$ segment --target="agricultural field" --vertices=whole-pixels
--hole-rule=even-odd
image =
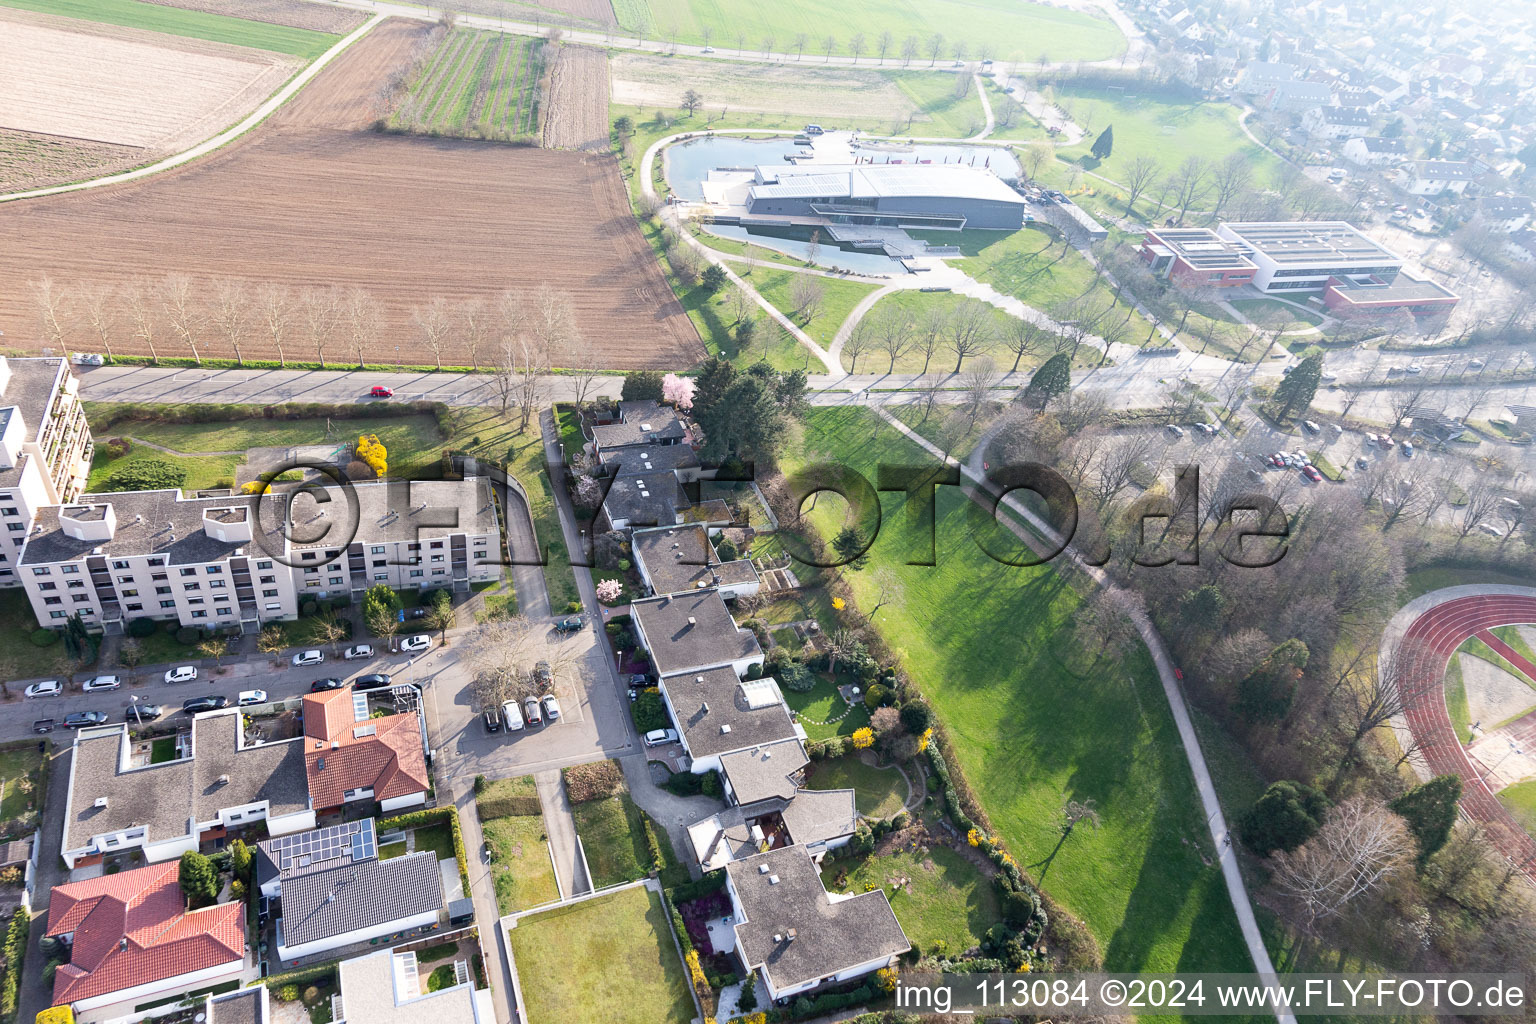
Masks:
[[[530,0],[455,0],[454,10],[491,17],[513,19],[540,25],[567,25],[576,28],[605,31],[617,27],[612,4],[607,0],[545,0],[537,3]]]
[[[617,52],[611,60],[613,104],[637,108],[642,114],[655,110],[677,111],[684,90],[692,88],[705,99],[699,116],[718,119],[724,109],[730,126],[797,130],[808,121],[881,133],[963,138],[984,123],[984,112],[973,88],[964,97],[956,97],[952,75],[872,67],[865,69],[793,64],[745,65],[732,62]]]
[[[244,140],[170,175],[86,193],[0,207],[0,231],[9,241],[0,256],[0,328],[14,344],[28,344],[37,330],[26,283],[46,272],[66,290],[88,281],[124,282],[134,275],[190,274],[199,280],[230,277],[292,286],[361,287],[379,298],[383,312],[377,350],[405,363],[435,362],[412,320],[412,309],[435,298],[492,300],[506,288],[531,290],[545,284],[569,294],[577,325],[599,364],[615,368],[688,366],[705,355],[697,333],[671,292],[631,214],[623,185],[612,157],[358,131],[384,78],[408,58],[421,28],[384,26],[365,37],[325,69],[297,98]],[[245,357],[271,358],[277,350],[253,333]],[[113,350],[149,355],[124,328]],[[214,338],[199,348],[207,357],[233,356]],[[443,346],[445,364],[467,363],[467,353]],[[160,333],[159,354],[189,355],[169,350],[169,334]]]
[[[136,147],[150,153],[169,152],[204,139],[254,108],[299,67],[299,61],[270,52],[7,11],[0,7],[0,61],[9,71],[0,87],[0,127],[82,141]]]
[[[148,155],[140,147],[60,138],[55,136],[0,128],[0,194],[72,182],[82,178],[113,173],[131,168],[146,161]]]
[[[987,559],[973,540],[964,496],[950,487],[940,491],[936,512],[937,566],[906,564],[931,533],[906,529],[899,496],[882,496],[884,528],[871,548],[867,569],[846,576],[860,608],[874,607],[877,572],[890,572],[901,582],[899,596],[883,605],[875,626],[905,652],[907,668],[949,730],[956,757],[997,831],[1019,863],[1095,933],[1109,971],[1251,970],[1204,826],[1192,780],[1159,682],[1145,652],[1087,665],[1063,644],[1080,598],[1052,568],[1017,568]],[[865,409],[813,409],[780,462],[787,473],[812,461],[833,461],[873,478],[877,464],[922,464],[930,458]],[[1101,826],[1061,840],[1061,810],[1069,799],[1095,801]],[[806,522],[828,540],[843,526],[843,503],[822,500]]]
[[[435,48],[421,64],[389,119],[391,129],[456,137],[506,140],[536,137],[539,123],[539,83],[544,70],[544,40],[462,28],[441,35]]]
[[[265,50],[310,60],[325,52],[337,39],[336,35],[262,21],[134,0],[3,0],[0,7],[80,19],[87,21]]]
[[[608,99],[608,59],[604,51],[591,47],[565,44],[558,47],[550,70],[547,101],[545,105],[542,144],[548,148],[582,150],[601,153],[609,150]]]
[[[796,52],[796,36],[806,36],[804,61],[821,58],[824,38],[834,37],[833,54],[850,54],[849,42],[855,34],[863,36],[863,56],[874,62],[882,32],[889,32],[893,40],[887,59],[899,57],[904,38],[914,36],[921,44],[919,65],[929,64],[927,40],[936,33],[944,39],[940,59],[952,58],[956,44],[964,44],[972,56],[983,55],[1004,59],[1097,60],[1115,57],[1126,47],[1122,34],[1109,20],[1060,7],[1000,0],[928,0],[920,4],[891,0],[855,0],[830,6],[813,0],[783,0],[777,3],[754,3],[747,0],[612,0],[619,27],[625,33],[683,43],[711,42],[718,47]]]
[[[303,0],[145,0],[151,4],[249,20],[287,27],[340,35],[348,33],[363,24],[367,16],[364,12],[341,7],[324,5]]]

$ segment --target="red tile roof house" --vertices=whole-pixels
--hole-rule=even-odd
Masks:
[[[303,702],[305,761],[311,805],[318,811],[340,808],[345,803],[360,800],[377,801],[385,813],[425,803],[430,784],[419,714],[399,714],[370,719],[366,695],[346,688],[305,695]]]
[[[70,961],[56,969],[53,1005],[71,1005],[79,1021],[98,1021],[122,1015],[151,998],[219,984],[237,978],[246,966],[245,905],[236,901],[187,912],[179,883],[179,862],[173,861],[54,887],[50,897],[47,935],[60,937],[70,944]]]

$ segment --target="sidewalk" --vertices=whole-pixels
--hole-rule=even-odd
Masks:
[[[577,832],[571,806],[563,782],[560,770],[552,769],[536,773],[534,777],[537,791],[542,804],[544,819],[551,851],[560,877],[560,887],[565,899],[591,891],[591,886],[585,872],[577,840]]]

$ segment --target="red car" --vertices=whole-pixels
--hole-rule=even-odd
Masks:
[[[1317,482],[1321,481],[1322,477],[1320,473],[1315,466],[1308,465],[1302,468],[1303,475],[1311,482]]]
[[[391,388],[383,386],[372,386],[370,393],[370,397],[377,398],[389,398],[393,396],[393,392]]]

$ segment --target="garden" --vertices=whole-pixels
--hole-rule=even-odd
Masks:
[[[525,1004],[525,1019],[570,1024],[628,1024],[634,1020],[657,1024],[688,1024],[696,1015],[685,972],[678,958],[660,895],[642,887],[634,887],[519,919],[508,935]]]
[[[29,740],[7,745],[0,749],[0,839],[5,841],[22,838],[36,829],[44,776],[43,767],[43,755],[36,743]]]
[[[475,778],[476,804],[483,834],[490,847],[490,868],[500,915],[505,915],[556,901],[560,895],[549,851],[541,804],[532,775],[486,781],[483,775]]]
[[[866,763],[857,752],[813,761],[807,773],[806,788],[817,790],[854,789],[855,803],[860,814],[869,818],[891,817],[901,811],[907,799],[908,788],[900,772],[895,767],[879,767]]]
[[[562,769],[578,835],[588,866],[592,888],[599,889],[645,877],[651,869],[653,859],[647,845],[647,825],[639,808],[633,803],[617,761],[603,761]]]
[[[973,859],[947,846],[931,841],[920,827],[907,830],[913,837],[898,832],[888,850],[857,859],[828,860],[823,869],[823,880],[829,891],[857,894],[874,889],[884,890],[908,939],[926,955],[937,957],[957,956],[981,944],[989,929],[1002,918],[998,892],[989,875]]]

